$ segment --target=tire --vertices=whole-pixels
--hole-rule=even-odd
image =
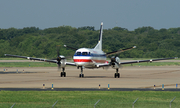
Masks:
[[[63,77],[63,73],[62,71],[60,76]]]
[[[118,73],[118,78],[120,78],[120,73]]]
[[[79,77],[81,77],[81,74],[79,74]]]
[[[114,78],[116,78],[116,72],[114,75]]]
[[[84,74],[82,74],[82,77],[84,77]]]
[[[66,77],[66,72],[64,72],[64,77]]]

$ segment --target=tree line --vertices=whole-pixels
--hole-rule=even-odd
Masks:
[[[7,29],[0,29],[0,57],[4,57],[4,54],[12,54],[36,57],[48,58],[52,58],[57,56],[57,45],[60,45],[60,55],[71,56],[74,54],[74,51],[63,47],[64,44],[76,48],[84,48],[82,47],[93,48],[97,44],[99,36],[99,30],[95,30],[95,28],[91,26],[88,26],[76,28],[69,26],[59,26],[61,27],[48,28],[42,30],[36,27],[26,27],[22,29],[11,28]],[[118,56],[122,58],[154,58],[175,57],[180,57],[180,28],[175,28],[163,29],[157,30],[152,27],[140,27],[132,31],[127,30],[129,29],[119,27],[115,27],[111,29],[103,29],[103,52],[109,52],[134,46],[138,46],[136,48],[119,54]]]

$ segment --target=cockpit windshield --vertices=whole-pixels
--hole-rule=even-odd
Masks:
[[[86,52],[82,52],[82,55],[88,55],[88,53]]]
[[[80,56],[81,55],[86,56],[90,55],[90,52],[77,52],[74,54]]]
[[[81,55],[81,52],[77,52],[76,55]]]

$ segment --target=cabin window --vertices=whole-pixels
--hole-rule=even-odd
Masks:
[[[82,52],[82,55],[88,55],[88,53],[86,52]]]
[[[77,52],[76,55],[81,55],[81,52]]]

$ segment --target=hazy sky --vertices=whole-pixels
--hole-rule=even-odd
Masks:
[[[118,26],[123,28],[127,28],[129,30],[133,30],[139,27],[150,26],[156,29],[167,28],[173,28],[180,27],[180,0],[0,0],[0,28],[6,29],[12,27],[17,28],[30,27],[34,26],[42,29],[61,26],[66,25],[78,28],[78,27],[89,26],[94,26],[96,30],[98,30],[102,21],[103,21],[104,25],[104,29],[112,28]]]

